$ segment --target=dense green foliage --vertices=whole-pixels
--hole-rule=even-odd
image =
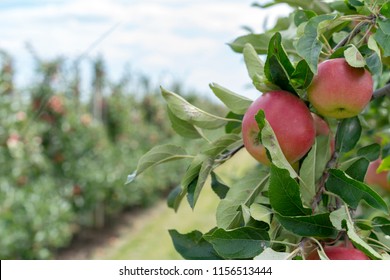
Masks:
[[[33,82],[27,89],[21,89],[14,85],[14,73],[12,59],[3,52],[0,68],[0,170],[0,259],[42,259],[51,258],[56,249],[67,246],[74,234],[84,227],[101,228],[125,208],[137,206],[142,207],[154,202],[180,181],[178,174],[184,171],[184,167],[177,163],[170,166],[178,172],[167,172],[162,168],[155,169],[131,187],[124,186],[125,180],[124,174],[136,167],[137,159],[154,145],[171,141],[178,144],[185,142],[173,134],[170,123],[165,115],[165,107],[160,96],[155,94],[146,77],[134,78],[129,82],[127,73],[117,84],[109,81],[106,74],[103,61],[99,59],[92,63],[93,83],[87,90],[81,90],[82,81],[77,69],[67,67],[63,60],[55,60],[47,62],[36,60],[37,68]]]
[[[244,147],[241,132],[241,120],[252,101],[221,86],[214,84],[210,85],[212,91],[226,106],[230,112],[222,115],[199,109],[176,93],[162,88],[162,94],[166,101],[177,133],[186,138],[204,138],[204,146],[195,153],[170,144],[154,147],[140,159],[137,170],[129,176],[128,181],[132,182],[138,175],[150,167],[173,160],[186,160],[188,168],[182,177],[181,186],[172,193],[168,203],[176,211],[185,196],[193,209],[205,185],[211,175],[211,186],[221,200],[216,213],[217,227],[205,233],[196,230],[184,234],[172,229],[170,233],[175,247],[182,256],[187,259],[305,259],[311,251],[318,250],[321,259],[328,259],[323,250],[324,246],[344,246],[351,244],[372,259],[389,259],[390,245],[388,237],[390,193],[376,186],[370,186],[364,180],[369,163],[379,158],[384,158],[379,170],[390,170],[389,146],[390,142],[389,125],[390,66],[389,62],[390,48],[389,41],[390,5],[389,1],[302,1],[298,0],[284,1],[274,0],[265,5],[257,4],[253,5],[263,9],[284,3],[293,7],[289,17],[279,19],[274,27],[261,34],[250,33],[237,38],[229,44],[232,50],[243,55],[249,76],[255,88],[264,93],[276,89],[285,90],[304,101],[310,111],[319,114],[308,99],[307,90],[316,74],[320,62],[335,58],[344,57],[349,67],[367,69],[374,79],[374,91],[371,101],[361,113],[356,116],[340,119],[324,116],[332,132],[327,135],[318,135],[307,155],[292,165],[286,160],[274,132],[263,111],[256,114],[256,121],[261,131],[256,138],[267,150],[270,166],[258,165],[244,175],[227,184],[218,179],[217,167],[234,157],[237,152]],[[207,132],[217,130],[213,138],[203,137]],[[333,151],[330,144],[335,137],[335,146]],[[352,96],[360,92],[348,92]]]

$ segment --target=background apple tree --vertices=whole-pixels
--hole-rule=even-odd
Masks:
[[[390,167],[389,102],[387,97],[390,93],[390,2],[382,0],[350,0],[329,2],[293,0],[285,1],[276,0],[264,5],[254,4],[257,8],[266,9],[271,6],[287,3],[294,9],[288,17],[278,19],[274,27],[261,34],[249,33],[233,40],[229,45],[232,50],[243,55],[247,70],[254,87],[259,90],[259,96],[273,90],[284,90],[302,100],[310,111],[319,114],[308,100],[307,90],[318,71],[318,65],[323,61],[336,58],[345,58],[350,67],[367,69],[373,77],[374,85],[372,99],[362,112],[353,117],[339,119],[323,116],[330,128],[330,133],[317,136],[308,153],[296,163],[291,164],[286,160],[273,130],[266,117],[261,112],[255,116],[260,132],[257,137],[267,151],[269,165],[259,164],[240,177],[233,174],[231,182],[223,182],[218,174],[218,167],[230,160],[244,147],[241,131],[242,118],[253,101],[215,83],[210,84],[211,91],[225,104],[228,111],[226,115],[217,115],[197,107],[170,90],[162,88],[161,92],[167,104],[167,114],[175,131],[187,141],[187,148],[194,141],[204,141],[197,154],[189,154],[184,147],[171,144],[154,147],[139,160],[137,170],[127,177],[129,183],[147,169],[166,162],[180,160],[188,166],[179,186],[171,191],[167,204],[176,211],[185,199],[193,209],[202,190],[211,176],[211,187],[220,199],[216,214],[216,227],[207,232],[194,231],[187,233],[180,233],[173,229],[169,231],[176,250],[187,259],[306,259],[315,254],[322,259],[328,259],[326,248],[333,247],[355,248],[371,259],[390,259],[390,219],[389,215],[390,193],[387,177],[381,188],[378,182],[368,184],[365,179],[367,170],[373,162],[378,162],[372,176],[386,175]],[[351,91],[351,96],[360,93]]]

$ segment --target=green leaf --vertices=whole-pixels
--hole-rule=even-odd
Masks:
[[[222,181],[217,175],[215,172],[211,172],[211,186],[213,190],[218,196],[220,199],[224,199],[229,190],[229,187],[224,183]]]
[[[167,203],[168,207],[174,209],[175,212],[177,212],[179,205],[185,194],[183,196],[183,190],[181,186],[179,185],[173,189],[169,194],[167,198]]]
[[[298,41],[296,47],[299,55],[306,60],[310,68],[313,73],[317,73],[317,68],[319,56],[322,48],[322,42],[318,38],[319,34],[317,29],[319,24],[324,21],[334,19],[337,15],[320,15],[311,18],[307,23],[304,29],[303,35]]]
[[[218,139],[213,142],[208,144],[205,148],[203,148],[201,152],[206,155],[213,157],[215,157],[224,151],[230,146],[233,144],[238,144],[236,143],[242,144],[242,137],[236,134],[225,134]]]
[[[201,164],[199,172],[196,177],[187,187],[187,198],[190,205],[193,210],[199,197],[201,191],[207,179],[211,172],[213,167],[214,159],[210,158],[211,157],[206,157]]]
[[[313,17],[316,16],[316,13],[312,11],[308,10],[297,10],[295,13],[294,18],[294,22],[297,27],[301,24],[308,21]]]
[[[360,2],[362,1],[354,0],[348,0],[348,4],[353,6],[356,7],[360,7],[364,6],[364,3]]]
[[[233,51],[237,52],[242,53],[246,44],[248,43],[252,45],[258,54],[268,54],[268,45],[273,33],[265,33],[263,34],[250,34],[246,35],[236,38],[233,42],[228,44],[232,49]],[[297,52],[293,45],[292,39],[283,39],[283,43],[285,50],[288,54],[297,55]]]
[[[254,258],[254,260],[287,260],[291,259],[291,255],[290,253],[280,252],[275,251],[271,248],[266,248],[262,253]]]
[[[386,218],[378,216],[372,219],[372,225],[374,229],[382,231],[385,234],[390,236],[390,220]]]
[[[300,60],[296,66],[296,68],[291,77],[291,83],[293,87],[297,90],[302,89],[306,89],[310,84],[314,76],[314,75],[309,66],[305,60]]]
[[[390,56],[390,44],[388,43],[390,40],[390,35],[385,33],[380,27],[379,27],[374,35],[374,38],[379,45],[383,50],[383,54],[385,57]]]
[[[335,169],[331,169],[329,172],[329,177],[326,183],[326,189],[331,192],[340,196],[342,200],[348,204],[352,208],[356,209],[361,200],[366,201],[368,205],[384,212],[388,214],[388,208],[386,202],[373,190],[369,186],[350,177],[340,170]]]
[[[214,250],[212,245],[203,238],[203,234],[198,231],[193,231],[189,233],[185,234],[181,234],[175,230],[169,230],[169,233],[173,242],[173,244],[176,250],[184,259],[189,260],[217,260],[221,258]]]
[[[268,49],[267,58],[264,67],[264,73],[268,80],[282,89],[295,93],[295,89],[291,86],[290,81],[290,76],[292,76],[295,70],[294,67],[290,61],[288,56],[283,47],[282,43],[282,39],[281,34],[277,32],[270,40]]]
[[[330,219],[332,223],[337,229],[342,230],[346,230],[349,238],[356,248],[360,250],[373,259],[381,259],[382,257],[366,242],[357,234],[354,227],[353,222],[347,212],[347,207],[343,206],[330,214]]]
[[[303,203],[307,206],[311,206],[311,203],[316,192],[316,178],[315,176],[317,156],[317,139],[306,157],[302,163],[300,170],[300,191]]]
[[[273,35],[267,34],[249,34],[237,38],[231,43],[229,45],[232,49],[233,51],[237,52],[242,53],[246,44],[248,44],[252,45],[258,54],[267,54],[269,41],[272,36]]]
[[[272,210],[267,207],[257,203],[253,203],[250,207],[250,214],[252,218],[258,221],[265,222],[263,223],[271,224],[271,220]]]
[[[264,111],[260,109],[255,117],[260,129],[260,135],[261,142],[266,149],[270,157],[273,164],[278,167],[284,169],[288,170],[292,178],[296,178],[299,176],[284,156],[274,132],[265,117]]]
[[[316,156],[315,175],[315,179],[316,181],[320,179],[323,174],[324,171],[328,162],[331,158],[331,141],[333,141],[333,136],[331,135],[326,136],[322,135],[316,137],[317,147]]]
[[[193,156],[189,156],[183,148],[172,144],[168,144],[166,145],[160,145],[153,148],[141,157],[138,163],[137,170],[133,174],[129,175],[126,184],[132,182],[135,178],[135,177],[139,175],[147,169],[154,166],[170,161],[190,158]]]
[[[280,214],[284,216],[303,216],[308,215],[312,212],[311,209],[305,208],[303,207],[300,195],[299,185],[294,179],[290,177],[288,170],[278,168],[274,165],[271,165],[270,180],[269,191],[268,193],[271,205],[274,210]]]
[[[387,3],[383,4],[380,10],[380,13],[384,16],[388,18],[390,18],[390,2],[385,2]]]
[[[333,226],[329,218],[329,213],[325,213],[309,216],[305,216],[287,217],[276,213],[275,216],[282,226],[287,230],[291,232],[300,236],[313,237],[322,237],[335,238],[337,235],[337,231]]]
[[[366,62],[363,56],[355,46],[351,44],[344,52],[344,55],[346,60],[349,65],[356,68],[360,68],[365,67],[366,63]]]
[[[204,237],[208,242],[212,244],[216,252],[221,256],[226,259],[250,259],[260,254],[263,250],[269,246],[269,236],[267,232],[263,230],[255,228],[249,227],[242,227],[232,230],[225,230],[221,228],[218,229],[209,234],[204,235]]]
[[[189,189],[191,184],[195,184],[196,187],[196,185],[203,162],[209,158],[205,155],[201,154],[197,154],[193,159],[191,163],[188,167],[181,181],[181,185],[183,190],[182,193],[183,197],[186,193],[187,195],[188,189]]]
[[[269,177],[265,171],[261,171],[257,168],[249,171],[247,175],[239,180],[237,183],[232,184],[225,198],[226,199],[221,200],[217,208],[216,218],[218,227],[228,229],[234,228],[240,226],[242,221],[242,215],[240,206],[245,205],[249,207],[259,195],[262,190],[264,189],[267,184]]]
[[[243,50],[244,59],[247,69],[250,78],[253,79],[253,77],[257,75],[261,76],[264,75],[264,63],[259,57],[256,51],[252,45],[248,43],[246,43]]]
[[[345,172],[347,175],[356,180],[362,182],[364,181],[364,179],[367,169],[369,165],[369,161],[365,158],[360,158],[351,165]]]
[[[372,74],[381,75],[382,73],[383,67],[381,59],[381,52],[378,45],[375,40],[374,36],[370,36],[368,40],[368,48],[372,50],[372,54],[367,57],[366,60],[367,65]]]
[[[271,55],[273,56],[267,56],[267,60],[265,66],[265,74],[267,78],[272,84],[276,85],[281,89],[288,91],[292,93],[296,93],[295,89],[291,86],[290,81],[288,74],[281,63],[275,55]]]
[[[214,129],[225,125],[229,121],[238,121],[236,120],[232,120],[210,114],[196,107],[190,103],[180,96],[174,93],[161,88],[163,96],[168,104],[169,109],[179,118],[191,124],[201,128],[210,129]]]
[[[242,123],[243,115],[236,114],[232,112],[230,112],[225,116],[227,117],[225,118],[239,120],[237,121],[230,121],[226,124],[225,129],[225,133],[228,134],[232,133],[236,134],[240,134],[242,129]]]
[[[272,56],[275,56],[289,77],[290,76],[291,76],[295,70],[295,68],[291,62],[282,44],[282,37],[280,33],[276,32],[272,38],[271,38],[269,43],[267,55],[267,59]],[[266,63],[264,67],[268,69],[267,62]],[[264,71],[266,70],[265,68]]]
[[[342,153],[347,152],[353,149],[357,143],[360,138],[362,129],[358,117],[355,117],[351,118],[343,119],[339,124],[337,129],[336,138],[336,150]]]
[[[389,171],[390,169],[390,156],[388,156],[384,158],[381,162],[376,172],[379,173],[385,171]]]
[[[381,150],[381,146],[379,144],[375,143],[361,148],[357,151],[357,155],[365,158],[370,161],[374,161],[379,158]]]
[[[239,114],[245,114],[246,111],[253,101],[252,100],[240,95],[233,92],[215,83],[213,83],[209,85],[215,95],[234,113]]]
[[[196,139],[201,137],[200,133],[199,132],[194,125],[191,124],[177,117],[176,116],[176,115],[172,113],[172,112],[168,107],[167,112],[168,110],[168,115],[172,125],[173,130],[178,134],[183,137],[192,139]]]
[[[387,17],[387,19],[378,18],[377,22],[379,26],[383,32],[384,34],[389,35],[390,33],[390,21]]]

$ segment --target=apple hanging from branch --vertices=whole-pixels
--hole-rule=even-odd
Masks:
[[[350,66],[344,58],[337,58],[324,61],[318,65],[318,72],[314,77],[312,82],[307,90],[308,98],[310,102],[320,115],[340,119],[353,117],[357,115],[364,109],[371,99],[373,94],[373,80],[369,71],[363,68],[357,68]]]
[[[269,165],[269,160],[267,157],[265,148],[260,142],[258,138],[259,128],[255,118],[256,115],[261,108],[264,112],[267,120],[273,129],[282,151],[289,162],[294,163],[304,156],[310,149],[314,142],[316,133],[313,119],[309,110],[303,101],[291,93],[282,90],[268,92],[262,95],[251,104],[244,116],[242,123],[242,134],[245,148],[255,159],[264,164]]]

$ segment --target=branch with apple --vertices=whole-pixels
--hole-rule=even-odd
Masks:
[[[195,207],[202,189],[210,184],[220,201],[216,213],[216,226],[205,233],[196,230],[183,234],[173,229],[169,231],[176,250],[186,259],[390,259],[390,218],[389,213],[390,197],[388,173],[390,169],[390,136],[388,132],[388,100],[382,96],[389,95],[390,66],[387,59],[390,55],[389,32],[390,4],[385,1],[337,1],[328,3],[304,1],[279,1],[254,5],[263,9],[285,2],[294,9],[289,16],[278,20],[274,27],[261,34],[250,33],[237,38],[229,44],[232,50],[243,55],[248,74],[255,88],[260,91],[258,99],[251,100],[215,83],[210,84],[210,88],[226,107],[226,114],[222,116],[198,108],[174,92],[162,88],[162,94],[167,103],[172,127],[178,134],[190,140],[197,139],[205,143],[197,154],[188,154],[184,148],[167,144],[155,147],[140,159],[137,170],[127,177],[129,183],[147,169],[172,160],[186,160],[188,167],[179,186],[168,196],[168,205],[177,211],[185,196],[191,208]],[[246,174],[237,179],[223,178],[217,168],[226,162],[235,159],[239,152],[247,153],[259,163],[247,169]]]

